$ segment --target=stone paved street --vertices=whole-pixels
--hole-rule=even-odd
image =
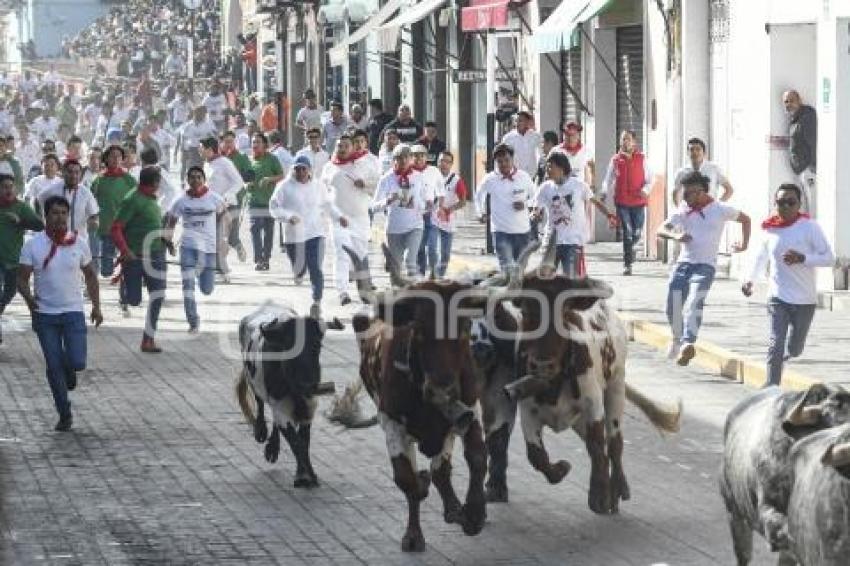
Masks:
[[[435,490],[423,506],[423,527],[429,550],[424,555],[406,556],[398,550],[407,506],[393,483],[381,429],[342,431],[319,416],[313,434],[313,459],[322,487],[308,492],[292,488],[294,461],[286,449],[277,463],[268,465],[237,408],[233,392],[236,363],[230,355],[237,319],[267,298],[284,299],[303,309],[308,303],[308,287],[293,287],[277,255],[271,272],[258,275],[238,263],[233,285],[218,287],[214,295],[201,301],[202,331],[197,337],[186,334],[176,270],[172,269],[160,340],[166,352],[156,357],[138,353],[142,313],[136,308],[131,319],[119,318],[114,288],[105,287],[106,325],[90,332],[89,366],[72,397],[76,419],[73,433],[53,433],[55,414],[45,380],[39,348],[18,300],[12,305],[0,356],[0,434],[3,564],[443,564],[708,565],[731,562],[732,554],[715,478],[724,413],[749,390],[698,369],[669,366],[658,352],[633,344],[628,379],[642,390],[667,401],[682,396],[687,411],[682,434],[662,439],[632,407],[627,408],[625,462],[633,496],[615,517],[597,517],[586,508],[588,461],[583,444],[573,434],[546,437],[554,457],[567,457],[575,467],[562,485],[552,487],[526,463],[521,434],[515,430],[510,456],[511,503],[488,506],[488,524],[475,538],[465,537],[456,525],[445,525]],[[357,372],[356,348],[350,329],[327,335],[323,357],[324,379],[333,379],[339,391]],[[353,308],[334,308],[335,294],[326,294],[326,312],[349,320]],[[459,446],[455,454],[456,486],[464,485],[465,468]],[[758,541],[758,564],[768,559],[763,542]],[[470,250],[479,242],[461,239],[459,248]]]

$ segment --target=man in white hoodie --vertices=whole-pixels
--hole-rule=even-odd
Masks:
[[[244,185],[242,177],[233,162],[220,154],[218,138],[211,137],[201,140],[201,152],[206,162],[204,168],[209,189],[217,194],[222,198],[229,209],[237,205],[237,195]],[[217,247],[218,269],[222,275],[224,283],[230,283],[230,269],[227,262],[227,256],[229,249],[227,238],[230,231],[230,215],[222,215],[222,221],[217,227]]]
[[[348,226],[348,221],[333,205],[324,186],[312,178],[312,165],[308,156],[300,156],[295,159],[291,173],[276,186],[269,202],[270,215],[282,224],[286,233],[285,249],[292,265],[296,283],[300,282],[305,272],[309,272],[312,289],[313,304],[309,315],[317,319],[321,314],[321,302],[324,285],[324,276],[322,271],[327,215],[342,227]]]
[[[762,274],[767,266],[769,274],[768,297],[768,310],[771,321],[771,333],[769,341],[767,360],[767,381],[764,385],[780,385],[784,361],[801,355],[817,304],[816,267],[832,267],[835,256],[819,224],[800,211],[803,193],[800,187],[794,184],[782,184],[775,194],[775,214],[762,223],[762,239],[755,249],[755,256],[748,279],[743,283],[742,292],[746,297],[753,294],[753,281]]]
[[[371,230],[369,209],[380,175],[374,156],[365,149],[355,150],[351,138],[347,135],[342,135],[338,141],[333,158],[323,169],[321,180],[327,187],[334,205],[348,219],[348,228],[340,227],[334,229],[335,255],[335,284],[342,305],[350,304],[349,285],[350,258],[342,246],[348,247],[360,258],[367,262],[368,256],[368,248]]]

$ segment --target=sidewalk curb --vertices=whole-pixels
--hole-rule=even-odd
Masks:
[[[761,388],[766,379],[766,371],[764,363],[755,361],[710,342],[698,341],[695,345],[697,353],[692,362],[721,376],[755,388]],[[666,327],[634,317],[626,313],[617,312],[626,325],[629,339],[661,350],[666,351],[672,335]],[[806,390],[812,385],[821,381],[789,369],[784,369],[782,379],[782,388],[789,390]]]

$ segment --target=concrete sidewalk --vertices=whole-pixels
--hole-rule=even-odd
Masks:
[[[743,297],[738,280],[718,277],[708,296],[696,357],[692,362],[728,378],[740,381],[754,387],[760,387],[765,381],[765,364],[769,328],[764,285],[759,286],[751,298]],[[628,324],[633,339],[666,351],[670,338],[665,310],[669,266],[656,261],[640,261],[634,265],[634,276],[622,277],[622,249],[619,243],[599,243],[590,245],[585,249],[589,273],[610,282],[616,290],[612,301]],[[782,386],[794,389],[804,389],[814,382],[850,384],[850,311],[818,309],[803,355],[786,364]],[[452,269],[475,269],[496,268],[495,257],[483,255],[484,230],[482,225],[471,220],[462,223],[456,239]],[[534,257],[529,265],[537,264]]]

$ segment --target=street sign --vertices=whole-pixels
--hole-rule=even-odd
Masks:
[[[457,69],[452,71],[452,80],[456,83],[485,83],[487,73],[486,69]],[[496,70],[496,82],[522,82],[522,70],[517,68],[510,68],[505,70],[499,69]]]

